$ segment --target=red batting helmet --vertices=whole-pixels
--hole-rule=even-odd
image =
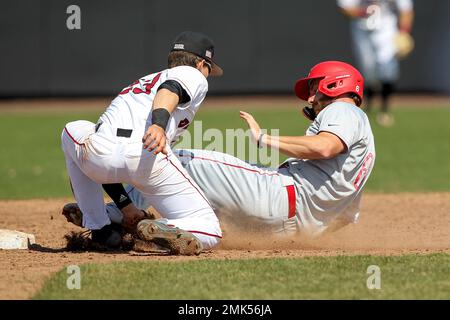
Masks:
[[[297,81],[295,87],[295,94],[301,99],[307,101],[309,97],[309,81],[315,79],[322,79],[319,83],[318,90],[325,95],[331,97],[336,97],[345,93],[353,93],[359,97],[362,103],[364,84],[364,79],[358,70],[349,64],[338,61],[325,61],[314,66],[310,71],[307,77]]]

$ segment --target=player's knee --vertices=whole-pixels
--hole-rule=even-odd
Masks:
[[[202,243],[203,248],[207,250],[215,247],[219,244],[222,237],[222,233],[221,229],[220,224],[216,217],[213,219],[204,219],[200,224],[202,227],[192,232],[197,239]],[[202,231],[196,231],[200,229]]]
[[[195,233],[195,237],[202,243],[203,249],[207,250],[211,249],[215,247],[219,244],[221,239],[220,237],[216,235],[212,236],[213,235],[207,235]]]

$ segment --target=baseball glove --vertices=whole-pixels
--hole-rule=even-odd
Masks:
[[[398,32],[395,38],[396,56],[400,59],[406,58],[413,50],[414,48],[414,40],[410,34],[406,32]]]

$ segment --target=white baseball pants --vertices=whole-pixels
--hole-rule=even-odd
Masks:
[[[397,30],[396,26],[389,24],[378,29],[374,30],[369,30],[361,29],[358,24],[359,21],[352,21],[351,26],[351,32],[354,51],[358,66],[368,85],[375,85],[378,81],[387,82],[395,82],[399,76],[399,63],[396,57],[396,49],[394,41]]]
[[[178,159],[167,146],[169,152],[167,156],[161,153],[156,156],[144,149],[140,140],[119,136],[117,129],[104,122],[95,133],[95,124],[88,121],[82,120],[68,123],[62,133],[62,148],[65,155],[67,168],[75,198],[83,214],[83,226],[92,230],[99,229],[111,222],[104,203],[103,190],[101,184],[110,183],[126,183],[135,186],[161,215],[166,223],[191,232],[201,241],[205,249],[215,246],[222,236],[219,222],[210,204],[204,194],[182,166]]]
[[[215,209],[220,218],[242,228],[244,232],[252,230],[257,231],[264,230],[273,235],[289,236],[297,233],[300,227],[297,216],[296,199],[296,192],[292,177],[281,173],[278,169],[262,168],[250,164],[230,155],[218,152],[205,150],[173,150],[189,174],[201,188]],[[146,209],[153,204],[151,200],[130,185],[126,189],[131,199],[136,206],[142,209]],[[115,221],[121,221],[122,215],[113,202],[107,205],[108,214]]]

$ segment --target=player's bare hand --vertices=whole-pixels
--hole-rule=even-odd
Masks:
[[[152,152],[156,155],[161,152],[164,154],[167,154],[166,145],[166,139],[165,130],[160,127],[161,126],[155,125],[151,125],[147,130],[142,139],[143,144],[143,148],[149,150],[147,151]]]
[[[258,141],[261,131],[261,129],[259,125],[253,117],[252,115],[246,112],[242,111],[240,111],[240,117],[246,121],[251,131],[252,138],[254,142]]]

